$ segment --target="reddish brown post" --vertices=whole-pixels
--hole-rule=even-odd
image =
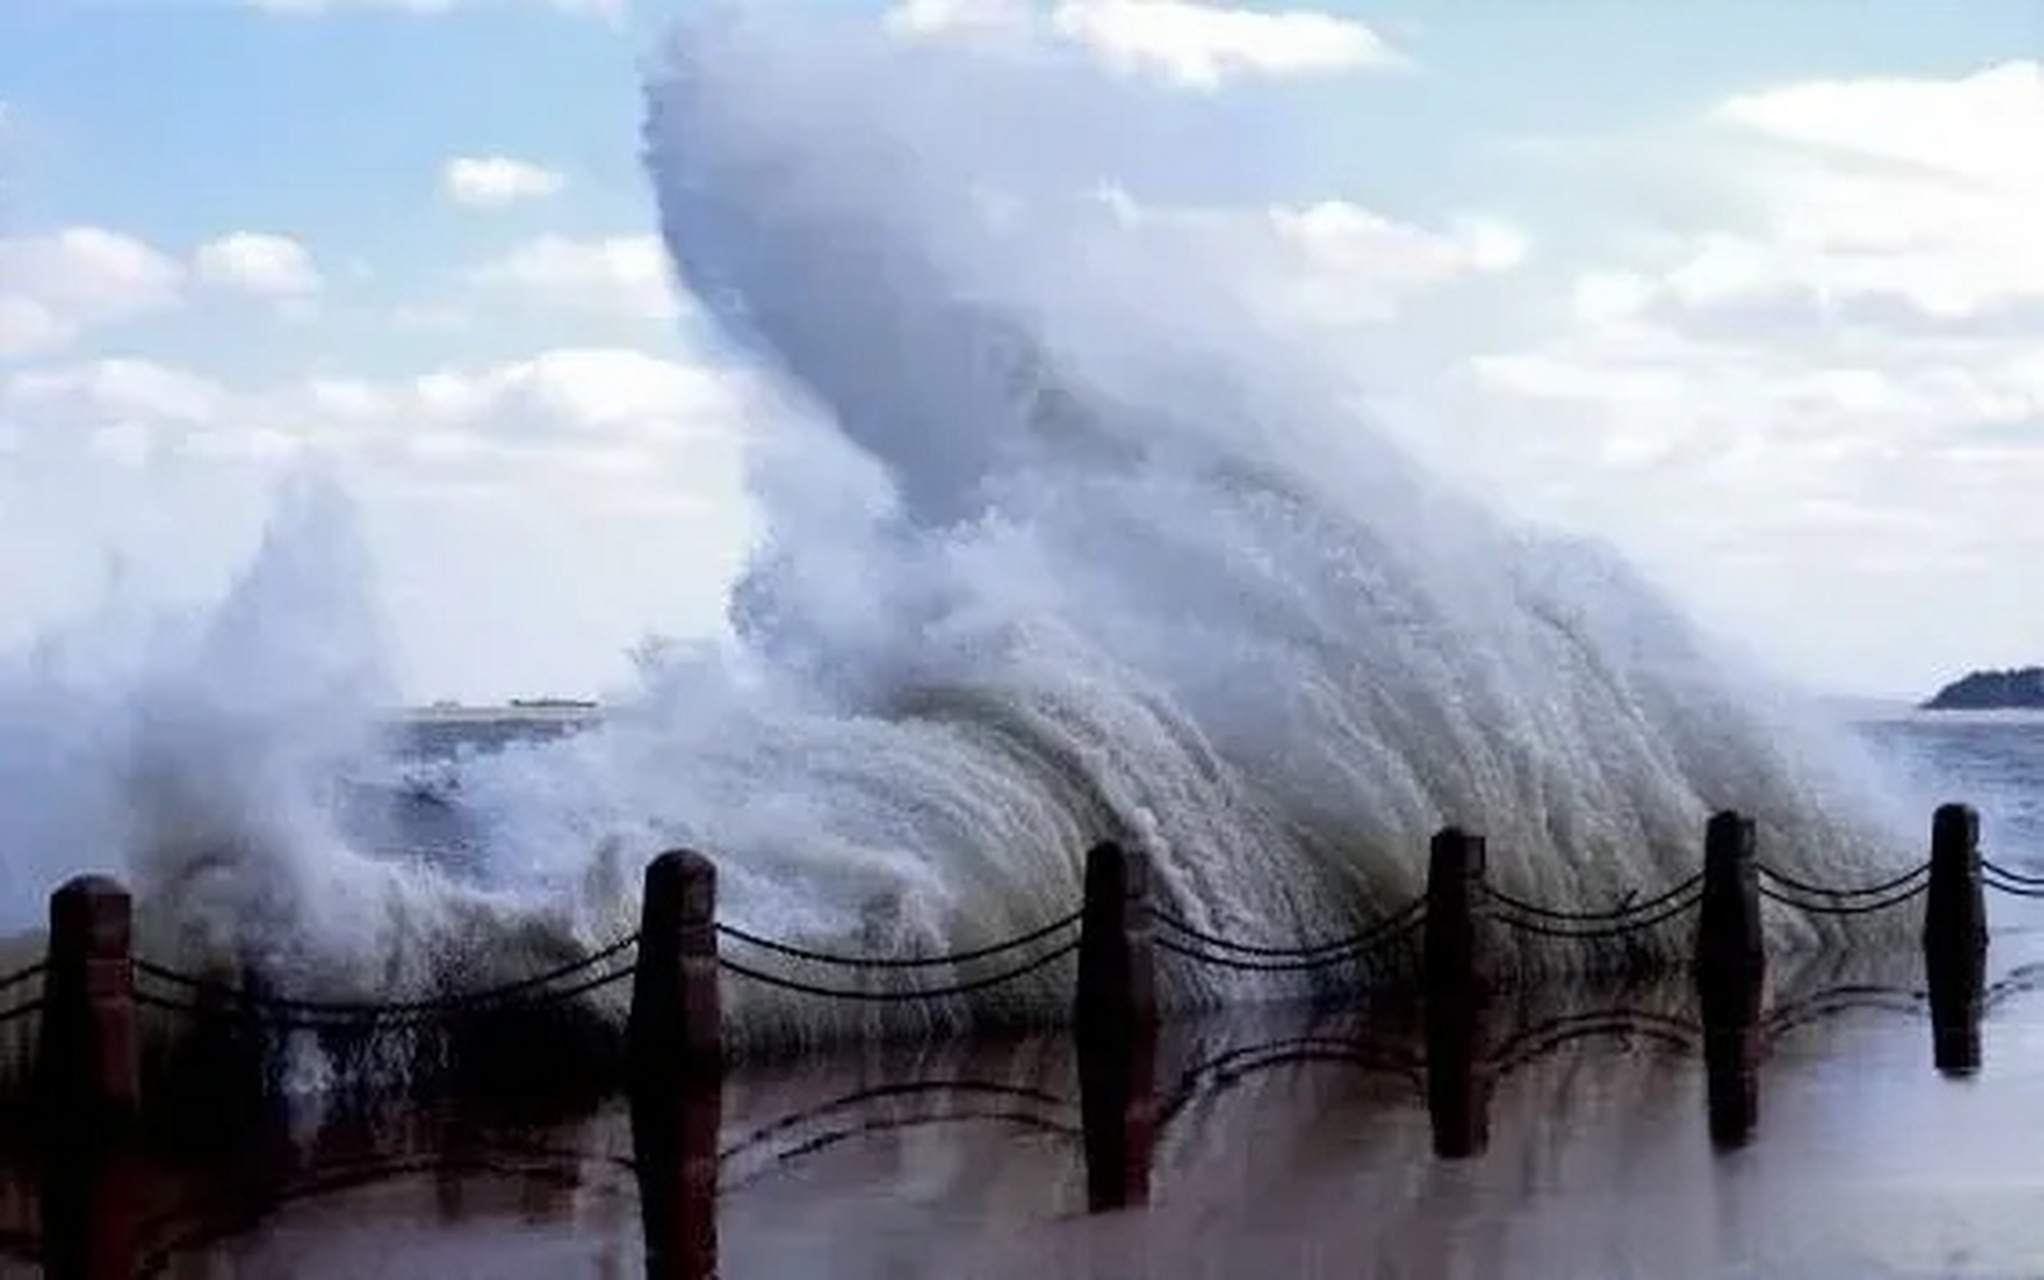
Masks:
[[[1487,856],[1484,837],[1451,826],[1434,835],[1430,848],[1424,928],[1424,980],[1427,990],[1457,993],[1489,986],[1494,958],[1488,931],[1488,900],[1484,890]]]
[[[1075,1019],[1090,1205],[1096,1213],[1146,1202],[1148,1194],[1154,1115],[1153,1065],[1157,1015],[1147,861],[1140,855],[1109,841],[1091,848],[1086,859]]]
[[[1713,1141],[1721,1147],[1736,1147],[1749,1140],[1758,1120],[1758,1021],[1766,968],[1759,888],[1756,826],[1751,818],[1726,810],[1713,816],[1707,825],[1704,874],[1694,970],[1703,1014],[1709,1121]]]
[[[1963,804],[1946,804],[1935,813],[1922,939],[1931,1001],[1935,1067],[1944,1074],[1962,1076],[1978,1071],[1981,1053],[1979,1029],[1988,935],[1978,838],[1978,813]]]
[[[1484,883],[1487,856],[1484,837],[1450,826],[1435,835],[1430,845],[1423,950],[1423,978],[1428,1106],[1437,1156],[1453,1159],[1476,1155],[1487,1147],[1489,1077],[1486,1026],[1495,962]]]
[[[716,1211],[719,1176],[719,1139],[722,1117],[722,1081],[715,1072],[689,1074],[671,1088],[640,1090],[631,1101],[635,1172],[638,1181],[647,1280],[712,1280],[718,1273],[718,1237]]]
[[[39,1065],[45,1159],[42,1217],[45,1273],[94,1280],[135,1274],[133,1161],[125,1148],[140,1106],[138,1047],[131,959],[132,905],[126,889],[108,877],[86,875],[67,882],[52,895]]]
[[[50,1280],[131,1280],[141,1273],[138,1227],[146,1184],[135,1145],[120,1141],[66,1145],[64,1137],[55,1134],[56,1149],[44,1153],[40,1205],[42,1274]]]
[[[677,1089],[684,1078],[719,1071],[723,1058],[722,1029],[715,908],[715,867],[706,857],[690,851],[671,851],[660,854],[646,867],[638,955],[627,1033],[634,1088]]]
[[[1076,1018],[1079,1034],[1103,1039],[1124,1036],[1132,1026],[1153,1025],[1156,1017],[1151,917],[1148,894],[1148,867],[1144,856],[1107,841],[1089,850],[1085,865]]]
[[[1758,1070],[1763,1050],[1758,1013],[1760,998],[1757,982],[1747,987],[1752,993],[1752,1017],[1720,1023],[1706,1022],[1704,1038],[1708,1127],[1713,1144],[1722,1149],[1736,1149],[1747,1144],[1757,1128],[1759,1099]]]
[[[1707,826],[1704,877],[1696,950],[1696,971],[1707,1005],[1717,988],[1727,983],[1740,988],[1765,977],[1766,959],[1760,907],[1756,830],[1753,820],[1727,810],[1714,815]]]
[[[83,1128],[96,1133],[131,1121],[139,1106],[138,1046],[131,958],[132,910],[130,895],[118,882],[103,876],[80,876],[65,883],[52,895],[40,1056],[41,1086],[50,1118],[71,1132]]]

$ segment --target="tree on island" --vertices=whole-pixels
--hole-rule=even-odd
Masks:
[[[1973,672],[1945,686],[1922,706],[1928,710],[2044,709],[2044,667],[2033,666],[2017,669]]]

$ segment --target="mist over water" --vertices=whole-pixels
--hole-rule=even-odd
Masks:
[[[1146,849],[1171,908],[1207,929],[1274,944],[1347,934],[1421,890],[1427,837],[1450,821],[1488,833],[1494,881],[1539,901],[1596,907],[1691,875],[1708,813],[1732,806],[1756,815],[1769,861],[1807,877],[1858,884],[1908,856],[1852,748],[1719,653],[1610,552],[1520,532],[1419,467],[1350,407],[1340,372],[1262,321],[1224,270],[1138,236],[1094,188],[1101,158],[1144,141],[1139,99],[1064,62],[1003,50],[909,48],[875,34],[727,13],[686,26],[649,90],[648,163],[675,263],[730,342],[781,384],[786,400],[759,432],[753,479],[767,537],[732,595],[730,642],[665,650],[600,730],[459,762],[435,783],[478,824],[483,854],[459,870],[352,849],[332,815],[335,779],[379,767],[367,716],[388,694],[345,509],[301,496],[215,611],[167,629],[100,620],[11,664],[0,678],[0,811],[10,903],[33,903],[89,849],[118,850],[154,913],[195,948],[247,950],[307,992],[406,995],[450,973],[514,972],[533,950],[603,940],[632,919],[639,867],[658,848],[688,843],[718,859],[725,917],[763,933],[850,950],[918,952],[996,941],[1072,908],[1086,846],[1112,836]],[[751,1031],[857,1030],[871,1018],[738,985],[732,1012]],[[1069,999],[1069,974],[1057,969],[982,999],[1056,1017]],[[1254,993],[1241,981],[1171,971],[1169,996],[1186,1002]],[[1816,927],[1771,911],[1781,942],[1814,940]],[[126,651],[97,654],[101,634],[137,637]]]

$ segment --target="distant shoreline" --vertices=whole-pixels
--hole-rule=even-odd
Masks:
[[[2044,668],[2032,666],[2005,670],[1976,670],[1944,686],[1922,704],[1923,710],[1935,712],[2011,710],[2044,710]]]
[[[595,703],[556,701],[534,701],[491,705],[441,704],[400,708],[391,713],[389,718],[400,724],[526,723],[571,723],[594,722],[603,719],[605,708]]]

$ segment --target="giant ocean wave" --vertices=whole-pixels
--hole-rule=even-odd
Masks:
[[[913,48],[842,24],[817,28],[756,13],[707,17],[681,31],[649,91],[647,158],[672,256],[724,341],[786,393],[773,421],[755,425],[754,490],[766,532],[731,598],[729,641],[669,650],[595,731],[459,762],[443,782],[481,834],[483,853],[456,869],[351,848],[329,805],[333,778],[374,755],[358,731],[378,691],[367,671],[320,656],[374,650],[354,604],[320,585],[360,574],[324,547],[341,513],[288,519],[214,617],[135,670],[53,681],[47,661],[9,671],[0,770],[16,899],[76,867],[80,848],[112,851],[174,946],[253,957],[282,989],[361,998],[516,973],[535,952],[599,943],[632,921],[639,865],[662,846],[695,845],[718,859],[725,917],[758,932],[842,950],[913,954],[997,941],[1071,909],[1087,845],[1112,836],[1146,850],[1171,909],[1204,929],[1259,943],[1343,936],[1420,892],[1427,836],[1451,821],[1488,833],[1493,879],[1538,901],[1598,907],[1690,876],[1708,812],[1732,806],[1757,816],[1768,860],[1807,878],[1858,883],[1904,857],[1850,750],[1724,656],[1610,552],[1518,530],[1415,463],[1351,409],[1336,369],[1257,322],[1223,274],[1136,240],[1086,184],[1089,164],[1139,130],[1079,130],[1134,107],[1077,67],[997,50]],[[732,984],[734,1025],[765,1035],[870,1030],[878,1015]],[[1057,969],[979,998],[1009,1013],[1060,1017],[1071,978]],[[1237,975],[1173,972],[1171,998],[1196,1003],[1259,993]],[[1778,942],[1817,942],[1819,925],[1773,911]],[[1021,105],[1035,98],[1075,149],[1048,144]],[[908,1019],[964,1017],[954,1001]]]

